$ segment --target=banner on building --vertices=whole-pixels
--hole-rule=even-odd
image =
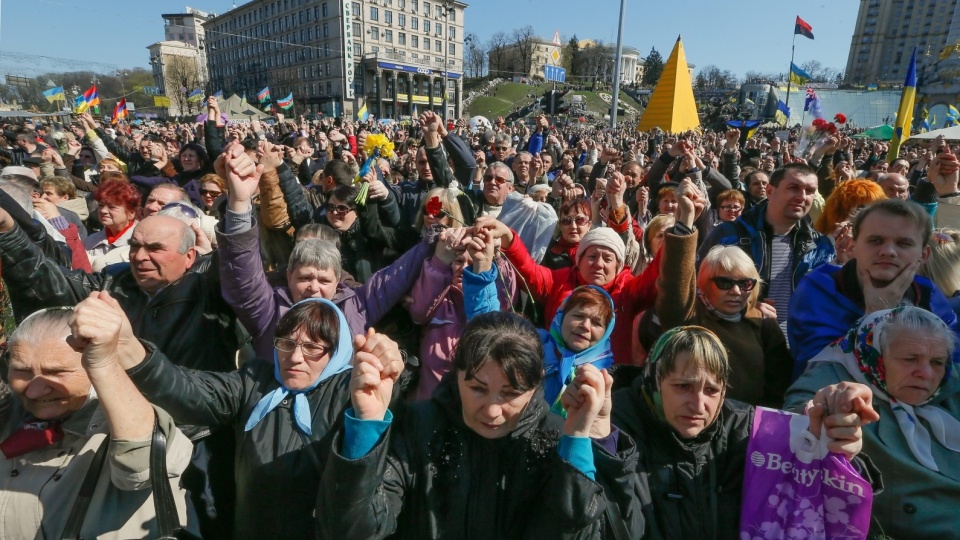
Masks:
[[[344,98],[350,100],[354,99],[354,66],[353,33],[352,20],[353,16],[351,2],[350,0],[341,0],[342,24],[343,45],[344,49],[343,58],[344,88]]]
[[[170,98],[163,96],[154,96],[154,106],[159,107],[170,107]]]

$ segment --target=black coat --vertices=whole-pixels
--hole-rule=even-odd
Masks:
[[[178,424],[192,424],[212,428],[223,426],[233,430],[236,443],[235,479],[237,487],[234,539],[282,538],[287,539],[315,539],[313,512],[320,481],[320,473],[335,425],[350,401],[349,386],[350,372],[346,371],[331,377],[306,394],[312,418],[311,445],[307,446],[294,426],[292,413],[293,399],[287,398],[248,432],[243,429],[253,409],[263,396],[278,387],[272,362],[254,359],[232,373],[220,374],[186,370],[176,367],[160,353],[153,351],[144,362],[128,371],[132,380],[148,399],[168,412]]]
[[[370,453],[357,460],[347,460],[339,454],[343,433],[336,433],[325,470],[317,508],[320,537],[340,540],[384,538],[438,539],[589,538],[613,537],[604,520],[607,503],[604,493],[616,500],[630,539],[642,535],[643,525],[639,507],[637,475],[632,474],[636,451],[630,438],[620,433],[618,455],[613,457],[594,444],[598,484],[558,457],[556,450],[564,419],[549,412],[540,389],[535,393],[513,432],[501,439],[485,439],[473,432],[463,422],[456,378],[452,373],[443,379],[431,400],[416,403],[398,412],[391,426]]]
[[[683,441],[666,422],[657,418],[641,391],[642,377],[637,377],[631,386],[615,393],[613,401],[613,423],[636,440],[639,457],[637,470],[644,490],[643,513],[646,524],[646,538],[658,540],[688,538],[701,540],[724,539],[737,540],[739,536],[741,498],[747,446],[753,419],[753,407],[731,400],[724,400],[718,417],[712,425],[691,441]]]
[[[217,253],[197,259],[192,268],[177,281],[163,288],[152,299],[141,289],[127,265],[113,265],[97,274],[64,268],[49,258],[18,228],[0,235],[0,265],[18,321],[43,308],[62,306],[72,307],[95,291],[107,290],[122,307],[137,337],[154,343],[180,366],[211,371],[229,371],[234,369],[242,332],[232,309],[221,296]]]

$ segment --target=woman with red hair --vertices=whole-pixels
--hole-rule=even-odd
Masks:
[[[85,246],[93,271],[99,271],[111,264],[129,261],[128,242],[132,235],[141,201],[141,194],[135,186],[122,180],[112,180],[101,183],[94,195],[99,206],[97,216],[103,226],[102,230],[87,237]]]
[[[839,183],[826,200],[822,211],[814,223],[814,228],[822,234],[827,235],[833,233],[837,226],[844,222],[852,222],[859,210],[879,200],[887,198],[881,186],[872,180],[860,179],[854,179]]]

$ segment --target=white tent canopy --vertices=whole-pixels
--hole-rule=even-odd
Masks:
[[[930,131],[923,133],[912,135],[909,139],[934,139],[941,135],[947,140],[960,140],[960,125],[956,126],[953,126]]]

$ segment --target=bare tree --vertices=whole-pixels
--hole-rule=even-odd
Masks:
[[[737,77],[729,70],[720,70],[716,65],[709,65],[698,71],[694,81],[694,87],[699,91],[728,89],[735,88],[739,82]]]
[[[823,66],[818,60],[811,60],[803,63],[800,67],[810,75],[810,82],[821,83],[830,83],[836,81],[839,74],[842,80],[842,73],[839,69]]]
[[[165,55],[164,62],[164,75],[166,79],[166,87],[172,90],[173,96],[166,96],[176,105],[180,115],[193,114],[195,104],[199,111],[199,102],[189,101],[189,93],[201,86],[197,65],[195,59],[183,56]]]
[[[489,71],[491,76],[501,76],[505,68],[505,64],[507,60],[507,51],[510,41],[506,33],[502,31],[496,31],[490,38],[487,46],[489,58]]]
[[[532,69],[533,55],[535,44],[537,39],[533,26],[527,25],[513,31],[512,38],[514,49],[515,60],[514,64],[518,67],[523,76],[529,76]]]
[[[470,33],[465,37],[464,41],[467,45],[465,56],[465,66],[468,72],[474,77],[482,77],[487,66],[487,51],[485,51],[476,34]]]

